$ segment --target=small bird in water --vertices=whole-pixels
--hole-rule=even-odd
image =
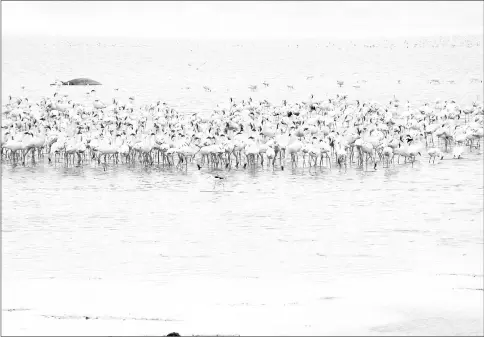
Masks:
[[[214,179],[214,185],[213,189],[215,189],[216,185],[222,185],[222,186],[224,190],[224,183],[225,177],[223,177],[219,175],[215,175],[214,177],[215,181]]]
[[[208,62],[204,62],[204,63],[200,65],[200,66],[196,68],[196,70],[200,70],[201,67],[207,63]]]

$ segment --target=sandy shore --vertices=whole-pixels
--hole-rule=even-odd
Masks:
[[[360,278],[341,281],[335,284],[309,282],[303,279],[267,280],[258,279],[238,280],[190,279],[190,281],[176,280],[169,284],[155,284],[147,282],[120,282],[104,280],[73,281],[69,280],[55,280],[3,281],[2,316],[2,335],[165,335],[173,330],[185,335],[201,334],[206,335],[319,335],[390,335],[394,334],[455,335],[483,335],[483,275],[458,274],[454,275],[416,275],[402,274],[364,279]]]

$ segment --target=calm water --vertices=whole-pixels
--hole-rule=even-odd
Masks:
[[[482,155],[468,155],[466,160],[445,160],[433,166],[424,161],[412,167],[404,165],[369,173],[350,169],[346,174],[337,170],[312,173],[297,171],[233,171],[227,175],[226,193],[201,192],[211,189],[211,180],[192,167],[187,174],[153,169],[115,167],[105,172],[98,168],[11,167],[3,165],[2,180],[3,308],[30,310],[4,314],[4,333],[25,334],[64,334],[75,329],[82,334],[158,334],[174,330],[190,333],[281,334],[444,334],[482,334],[483,216],[483,174]],[[131,331],[119,321],[134,314],[139,320],[152,317],[170,320],[165,322],[132,321]],[[87,324],[74,317],[97,316],[98,325]],[[24,321],[41,330],[27,330]]]
[[[318,99],[342,91],[355,98],[387,101],[395,95],[401,100],[419,101],[452,98],[461,103],[469,103],[479,95],[482,100],[483,83],[469,83],[469,78],[483,79],[483,36],[471,38],[408,39],[408,49],[404,39],[388,41],[321,41],[317,40],[287,41],[207,41],[83,39],[46,39],[6,38],[2,43],[2,100],[10,94],[21,95],[20,86],[25,85],[25,95],[35,98],[51,94],[55,89],[48,86],[55,78],[66,80],[78,77],[90,77],[104,84],[98,88],[99,97],[107,101],[113,96],[113,88],[120,88],[119,96],[125,100],[133,94],[139,102],[151,102],[160,99],[185,111],[212,109],[216,104],[228,102],[228,97],[264,99],[279,103],[285,98],[289,101],[306,100],[311,92]],[[86,89],[72,87],[61,89],[75,99],[83,99]],[[429,85],[430,79],[441,79],[442,85]],[[345,81],[345,85],[341,90],[336,84],[337,79]],[[248,85],[258,85],[258,92],[250,92]],[[359,80],[362,86],[358,89],[351,86]],[[205,92],[202,86],[209,86],[213,92]],[[267,89],[261,84],[266,80],[270,85]],[[288,89],[286,85],[294,85],[294,91]],[[368,48],[364,45],[379,45],[375,48]],[[456,84],[448,84],[451,79]]]
[[[483,257],[483,154],[472,153],[462,160],[447,159],[432,166],[424,157],[413,167],[404,164],[370,173],[349,168],[347,173],[333,171],[229,171],[225,194],[202,192],[213,188],[208,172],[189,168],[188,172],[120,166],[105,171],[89,164],[81,168],[55,167],[43,164],[15,167],[2,163],[2,250],[3,308],[28,308],[38,314],[24,320],[35,326],[62,324],[63,320],[34,321],[43,314],[76,315],[126,315],[142,311],[148,317],[160,312],[149,299],[155,299],[156,305],[168,305],[172,318],[182,320],[181,326],[165,323],[162,334],[179,327],[185,331],[216,333],[258,333],[390,333],[482,333],[482,291]],[[250,95],[275,99],[307,97],[310,91],[320,96],[335,91],[335,79],[368,79],[361,89],[346,88],[355,97],[386,98],[395,92],[400,99],[473,98],[482,93],[482,84],[469,84],[469,77],[483,77],[482,47],[396,49],[353,47],[354,53],[333,47],[277,42],[271,46],[250,43],[239,48],[236,43],[180,44],[163,42],[155,46],[136,46],[116,41],[107,46],[89,42],[89,46],[70,47],[63,41],[37,41],[31,45],[10,41],[3,49],[2,97],[18,91],[19,84],[26,84],[28,96],[37,97],[54,91],[47,85],[56,77],[63,79],[87,76],[105,83],[99,90],[100,96],[119,86],[135,93],[138,100],[161,98],[184,109],[206,109],[231,95],[246,97],[249,85],[268,80],[272,86]],[[22,313],[11,313],[3,321],[11,333],[27,333],[18,327]],[[460,280],[446,290],[462,289],[463,295],[427,295],[447,286],[449,276]],[[226,319],[232,330],[217,330],[222,321],[209,316],[215,310]],[[428,78],[454,79],[456,84],[428,85]],[[159,334],[161,330],[146,326],[133,328],[134,333]],[[358,312],[349,318],[356,330],[344,330],[349,323],[337,318],[354,310]],[[107,333],[124,334],[132,331],[126,325],[107,328]],[[253,307],[265,304],[272,314],[278,313],[272,325],[269,313]],[[208,61],[198,72],[188,67],[187,63],[199,64]],[[83,88],[63,88],[81,97]],[[202,85],[212,86],[213,93],[203,92]],[[370,325],[362,330],[356,317]],[[420,317],[430,318],[427,323],[414,323]],[[312,302],[328,298],[320,308]],[[288,93],[286,84],[293,84],[296,90]],[[99,333],[99,326],[83,333]],[[397,315],[381,322],[385,314]],[[213,327],[204,330],[201,320]],[[399,87],[394,83],[398,77],[403,82]],[[58,334],[72,330],[71,324]],[[324,312],[324,320],[314,315]]]
[[[482,169],[482,156],[470,155],[464,160],[445,160],[435,165],[422,162],[413,168],[403,165],[370,173],[351,169],[346,174],[337,170],[312,172],[304,171],[231,171],[225,189],[233,192],[207,193],[213,186],[209,173],[190,168],[187,174],[157,169],[114,167],[105,172],[96,167],[72,168],[42,166],[13,168],[3,165],[3,277],[20,278],[125,278],[137,280],[164,280],[176,275],[191,277],[202,276],[225,277],[283,277],[287,274],[300,274],[315,280],[325,280],[369,274],[383,274],[420,269],[445,272],[449,259],[461,252],[478,254],[482,249],[483,182]],[[468,273],[482,273],[482,264],[471,265],[463,257],[462,262]]]

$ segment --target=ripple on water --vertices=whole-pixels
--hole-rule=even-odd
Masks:
[[[276,172],[259,169],[231,171],[226,187],[234,193],[199,193],[213,187],[191,168],[186,174],[168,169],[108,165],[106,172],[94,165],[70,168],[43,165],[11,166],[2,162],[2,239],[3,257],[2,276],[11,279],[77,279],[151,280],[160,284],[177,277],[284,279],[293,274],[320,282],[389,274],[401,271],[448,271],[457,265],[466,270],[482,264],[482,208],[483,196],[482,155],[471,154],[464,160],[444,160],[432,166],[423,158],[413,166],[399,165],[369,173],[349,166],[347,173],[336,168],[309,172],[300,168]],[[417,101],[435,96],[460,98],[482,93],[482,86],[442,85],[437,89],[424,84],[427,78],[444,76],[451,78],[460,73],[482,73],[482,54],[469,53],[464,64],[460,53],[415,50],[391,54],[367,50],[361,51],[359,61],[348,60],[348,52],[325,48],[324,59],[335,66],[317,81],[298,80],[296,64],[305,64],[308,69],[320,69],[321,52],[305,53],[307,62],[299,62],[301,55],[279,45],[261,52],[253,48],[234,48],[218,53],[219,65],[210,70],[226,72],[213,77],[214,91],[209,95],[202,95],[195,90],[181,92],[172,82],[163,84],[152,74],[155,61],[146,69],[138,61],[140,55],[127,47],[122,49],[128,55],[124,61],[116,57],[121,50],[90,47],[86,55],[102,76],[110,77],[113,83],[122,80],[141,100],[155,100],[161,91],[169,102],[180,102],[180,111],[186,111],[194,105],[205,109],[228,99],[222,79],[258,78],[262,76],[271,82],[271,88],[285,88],[288,79],[294,80],[295,92],[275,89],[250,94],[254,99],[267,98],[271,101],[306,99],[309,91],[334,93],[335,76],[353,72],[344,68],[358,67],[360,78],[367,78],[372,85],[396,74],[404,74],[401,86],[389,84],[384,93],[362,88],[357,94],[386,102],[392,95]],[[66,72],[79,53],[58,45],[57,51],[66,62],[58,65],[58,58],[39,49],[33,59],[29,43],[21,45],[21,50],[5,48],[3,76],[8,87],[3,92],[16,94],[15,89],[22,82],[32,83],[29,95],[35,98],[45,94],[45,73]],[[171,58],[165,46],[149,49],[169,76],[189,77],[191,88],[206,86],[206,73],[192,74],[181,66],[185,59]],[[444,321],[434,318],[424,322],[412,319],[398,324],[374,327],[377,333],[439,333]],[[245,88],[230,88],[230,94],[242,98],[248,94]],[[462,254],[480,256],[477,264],[465,261]],[[201,47],[194,53],[200,58],[211,47]],[[126,69],[121,78],[112,77],[116,69]],[[78,94],[74,88],[66,88],[75,100]],[[107,85],[99,90],[101,95],[113,88]],[[283,74],[280,69],[288,69],[295,74]],[[45,64],[41,71],[32,64]],[[247,302],[234,302],[236,306],[245,306]],[[256,59],[265,61],[262,69]],[[125,316],[113,316],[105,319],[118,319]],[[458,72],[452,64],[460,63]],[[334,299],[329,295],[322,300]]]
[[[158,264],[160,254],[167,257],[184,256],[184,274],[231,272],[231,261],[217,262],[216,255],[230,253],[238,262],[237,273],[259,268],[266,273],[276,272],[280,267],[270,262],[282,245],[295,253],[294,257],[284,263],[286,271],[316,270],[321,267],[317,259],[308,259],[302,269],[298,249],[311,250],[318,246],[326,247],[327,252],[319,251],[330,259],[337,259],[330,251],[335,249],[361,261],[359,265],[333,266],[335,272],[371,268],[393,269],[396,264],[405,264],[405,255],[377,254],[380,263],[369,262],[376,255],[360,251],[364,247],[392,247],[392,251],[405,248],[410,240],[430,249],[437,247],[464,247],[482,235],[482,193],[482,187],[475,183],[482,180],[482,161],[469,162],[457,172],[452,170],[455,161],[447,161],[445,170],[440,166],[429,166],[429,170],[416,173],[405,168],[389,180],[383,170],[367,176],[340,175],[333,171],[324,176],[295,175],[288,171],[276,173],[259,169],[256,176],[242,170],[230,172],[230,180],[225,184],[236,193],[200,193],[207,183],[193,170],[182,176],[163,170],[144,171],[139,168],[116,167],[115,172],[105,172],[93,167],[83,167],[81,176],[78,168],[60,169],[40,165],[24,168],[3,165],[2,176],[4,191],[2,211],[6,272],[12,276],[34,277],[52,270],[62,270],[80,275],[89,274],[93,267],[80,256],[94,257],[102,274],[133,267],[137,259],[142,259],[147,267],[141,275],[132,268],[128,274],[135,278],[144,278],[147,270],[159,276],[172,274],[168,267],[164,272]],[[60,264],[55,257],[62,255],[75,257],[76,264]],[[127,250],[132,258],[121,263],[120,253],[125,256]],[[260,257],[249,264],[248,251]],[[428,240],[444,233],[449,239]],[[205,260],[203,268],[199,263],[201,256]],[[181,248],[187,254],[178,254]],[[29,262],[28,256],[37,256]],[[109,249],[118,250],[106,254]]]

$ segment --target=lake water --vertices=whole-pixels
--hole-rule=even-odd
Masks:
[[[21,167],[2,162],[2,334],[162,335],[175,330],[183,334],[281,334],[285,335],[352,334],[390,335],[395,334],[483,334],[483,150],[474,150],[461,160],[444,159],[433,166],[425,155],[414,165],[398,165],[368,173],[351,167],[346,173],[338,170],[233,170],[227,173],[226,192],[203,192],[213,189],[209,171],[189,167],[187,172],[157,168],[111,166],[106,172],[95,165],[69,168],[42,163]],[[482,93],[482,83],[469,83],[469,77],[483,77],[482,47],[373,48],[353,47],[351,52],[331,46],[327,48],[278,41],[270,47],[261,42],[237,47],[237,43],[182,44],[158,42],[156,46],[101,46],[90,40],[90,46],[68,47],[67,42],[46,40],[28,44],[17,41],[3,42],[2,99],[10,93],[19,94],[19,86],[23,83],[30,98],[50,94],[55,90],[47,85],[55,78],[68,79],[85,75],[106,84],[97,91],[106,97],[116,85],[134,93],[139,101],[161,98],[183,110],[206,109],[232,95],[294,100],[338,91],[336,78],[351,83],[356,77],[369,81],[359,89],[345,88],[353,98],[388,99],[395,92],[401,100],[446,99],[471,100]],[[267,80],[272,86],[251,94],[246,87]],[[75,96],[82,97],[81,88],[62,88]],[[189,70],[186,63],[200,64],[207,62],[199,71]],[[435,86],[426,81],[438,77],[444,84]],[[293,83],[295,90],[289,93],[284,85]],[[208,85],[214,90],[207,94],[201,86]],[[444,82],[454,78],[456,85]]]
[[[88,77],[101,82],[104,86],[96,88],[100,98],[108,102],[116,87],[120,89],[117,95],[126,101],[131,94],[141,103],[151,102],[159,99],[184,111],[213,109],[216,104],[228,102],[228,97],[266,99],[279,104],[284,99],[291,101],[306,100],[312,92],[318,100],[328,95],[342,92],[361,99],[373,99],[387,103],[395,94],[403,103],[407,100],[414,102],[454,98],[457,102],[468,104],[478,96],[482,99],[483,83],[470,83],[471,78],[483,79],[483,36],[464,38],[452,38],[344,41],[299,40],[253,41],[123,40],[119,39],[48,39],[6,38],[2,40],[2,98],[4,102],[8,95],[21,95],[21,85],[26,87],[24,94],[36,99],[53,93],[55,89],[48,86],[57,78],[65,81],[79,77]],[[64,87],[63,91],[79,101],[84,97],[86,88]],[[441,85],[429,85],[430,79],[440,79]],[[258,92],[251,92],[248,85],[258,85]],[[341,90],[336,84],[337,79],[346,83]],[[352,87],[358,80],[361,84],[359,89]],[[209,86],[213,92],[205,92],[203,86]],[[289,90],[286,85],[292,85],[295,90]],[[373,49],[364,46],[379,45]],[[264,88],[263,80],[270,84]]]

